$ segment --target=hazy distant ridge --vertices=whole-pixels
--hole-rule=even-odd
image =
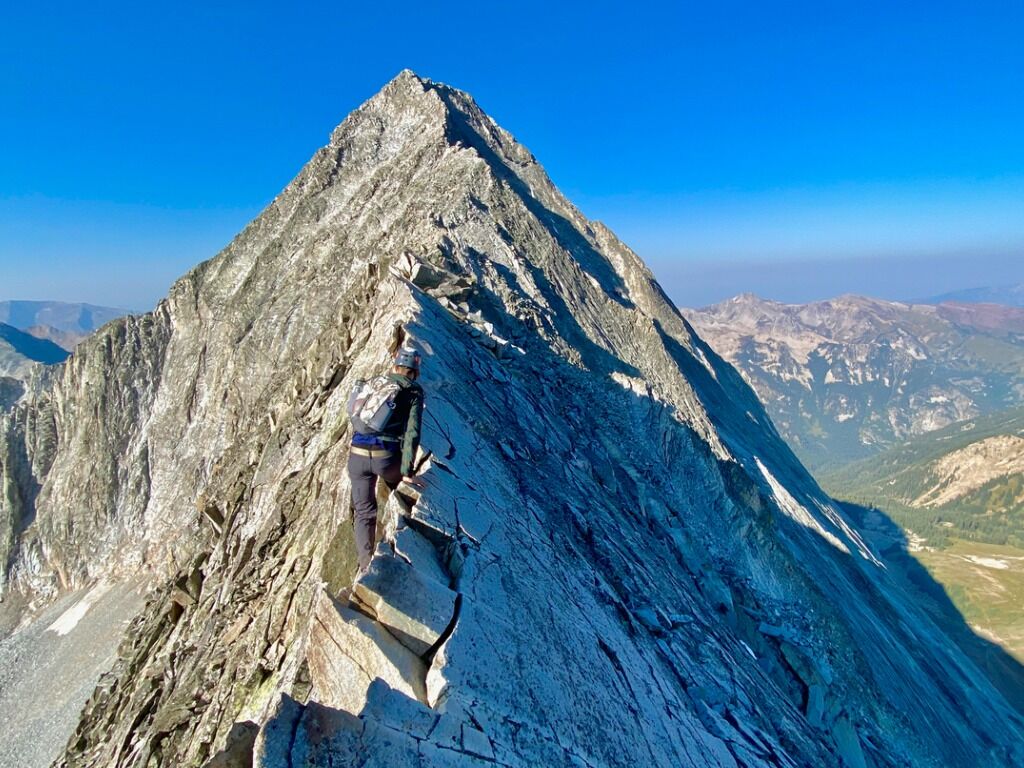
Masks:
[[[935,304],[949,302],[1001,304],[1016,307],[1024,307],[1024,282],[1015,285],[994,287],[984,287],[961,290],[943,294],[927,299],[924,303]]]
[[[127,310],[81,303],[72,303],[53,301],[31,301],[9,300],[0,302],[0,323],[5,323],[21,330],[26,330],[35,326],[46,326],[61,331],[87,335],[113,319],[129,314]]]

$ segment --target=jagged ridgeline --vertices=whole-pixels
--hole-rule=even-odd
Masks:
[[[36,385],[4,422],[5,592],[39,599],[94,582],[151,578],[155,590],[125,635],[120,658],[87,704],[59,766],[718,766],[1008,766],[1024,762],[1022,720],[980,670],[917,608],[781,441],[751,390],[688,327],[641,261],[605,227],[585,219],[554,187],[534,158],[463,93],[404,72],[344,121],[293,182],[221,254],[182,277],[152,315],[117,322],[79,347],[50,386]],[[343,407],[353,382],[381,370],[401,342],[421,349],[427,404],[421,466],[427,489],[402,488],[388,499],[374,565],[347,602],[336,599],[355,574],[345,463],[349,430]]]

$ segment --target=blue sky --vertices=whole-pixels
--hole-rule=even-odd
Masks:
[[[148,4],[20,4],[5,10],[0,42],[0,298],[55,298],[148,309],[188,267],[214,254],[290,180],[344,116],[404,67],[470,91],[484,108],[532,150],[566,194],[588,215],[606,222],[643,256],[679,303],[698,305],[748,289],[786,300],[804,300],[852,290],[893,297],[917,297],[967,285],[1024,281],[1024,6],[1018,3],[473,3],[303,4],[290,9],[262,3]]]

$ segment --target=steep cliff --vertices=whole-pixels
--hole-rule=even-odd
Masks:
[[[146,574],[158,586],[127,634],[121,657],[88,703],[60,766],[587,765],[787,766],[1010,765],[1024,760],[1022,721],[985,677],[911,601],[782,442],[750,388],[687,326],[640,260],[602,225],[587,221],[555,188],[534,158],[463,93],[404,72],[349,117],[281,195],[219,255],[182,278],[153,314],[116,322],[79,346],[52,385],[36,387],[1,424],[6,454],[4,517],[10,520],[5,592],[33,596]],[[381,369],[400,342],[422,351],[427,405],[421,467],[427,488],[402,487],[386,501],[381,542],[369,573],[354,585],[343,404],[354,380]]]

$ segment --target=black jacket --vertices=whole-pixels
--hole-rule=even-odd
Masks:
[[[402,455],[401,470],[403,475],[410,475],[420,439],[424,393],[419,384],[408,378],[396,373],[390,373],[387,378],[398,383],[401,388],[396,399],[396,406],[380,434],[384,438],[400,441]]]

